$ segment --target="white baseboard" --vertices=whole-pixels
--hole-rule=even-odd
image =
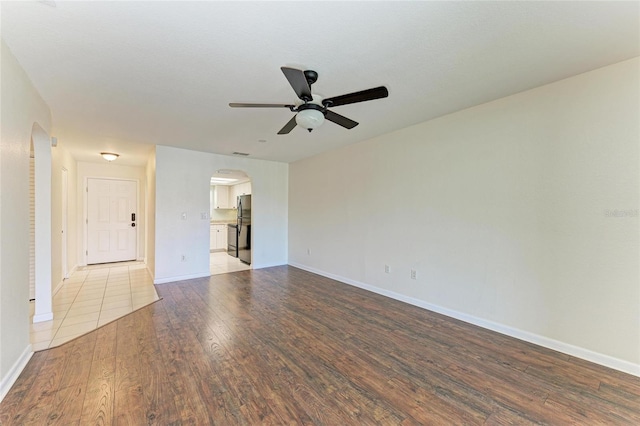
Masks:
[[[49,312],[42,314],[34,315],[32,321],[34,323],[49,321],[53,319],[53,312]]]
[[[30,343],[25,349],[18,359],[7,373],[7,374],[0,382],[0,402],[2,401],[13,385],[29,361],[33,354],[32,347]]]
[[[61,289],[64,284],[64,279],[65,281],[64,277],[56,286],[53,291],[53,295],[55,296],[60,289]]]
[[[569,355],[617,370],[640,377],[640,365],[603,354],[580,347],[498,323],[429,303],[422,300],[353,280],[290,261],[291,266],[347,284],[425,309],[512,337]]]
[[[154,284],[161,284],[179,281],[198,278],[208,277],[211,275],[209,271],[205,273],[191,274],[187,275],[170,277],[164,278],[154,279]]]
[[[282,263],[266,264],[257,264],[253,263],[250,265],[252,269],[260,269],[272,267],[282,266],[287,265],[286,263]]]
[[[154,273],[150,268],[148,264],[148,262],[147,264],[145,260],[145,264],[146,270],[147,270],[149,274],[152,279],[153,281],[154,279]]]
[[[55,296],[60,289],[61,289],[64,284],[64,280],[68,279],[76,272],[77,268],[77,264],[72,267],[70,271],[68,271],[67,276],[62,279],[56,286],[53,290],[53,295]]]

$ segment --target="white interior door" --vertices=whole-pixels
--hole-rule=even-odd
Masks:
[[[87,188],[87,264],[105,263],[132,260],[136,260],[137,236],[137,185],[136,181],[109,179],[89,178]]]

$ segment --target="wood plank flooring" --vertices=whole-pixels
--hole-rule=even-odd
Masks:
[[[1,425],[43,424],[194,425],[316,424],[321,425],[374,424],[395,425],[436,424],[474,425],[537,424],[640,424],[640,378],[616,371],[470,325],[287,266],[241,272],[157,286],[160,301],[57,348],[37,352],[0,406]]]

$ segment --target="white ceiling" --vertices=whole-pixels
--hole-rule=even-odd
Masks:
[[[230,155],[234,151],[250,153],[255,158],[289,162],[369,138],[462,109],[640,55],[640,2],[132,2],[48,2],[1,2],[1,35],[53,112],[53,135],[81,161],[99,161],[98,151],[118,151],[120,164],[143,164],[153,143]],[[297,98],[279,69],[281,65],[316,70],[320,76],[312,90],[327,97],[384,85],[389,89],[389,98],[334,108],[336,112],[361,123],[350,131],[328,122],[311,134],[298,127],[285,136],[275,134],[293,115],[288,109],[230,109],[228,102],[291,103]]]

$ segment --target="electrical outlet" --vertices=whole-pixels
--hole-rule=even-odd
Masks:
[[[384,267],[384,271],[385,273],[389,273],[391,272],[390,270],[390,266],[385,264]]]
[[[181,261],[184,262],[186,261],[186,256],[184,255],[181,256]]]
[[[187,220],[187,214],[186,212],[182,212],[181,217],[182,220]]]
[[[206,212],[202,212],[201,215],[201,219],[204,220],[208,219],[208,213]]]
[[[310,250],[311,249],[307,248],[307,255],[310,255]]]
[[[411,269],[410,277],[414,280],[417,279],[417,271],[413,269]]]

